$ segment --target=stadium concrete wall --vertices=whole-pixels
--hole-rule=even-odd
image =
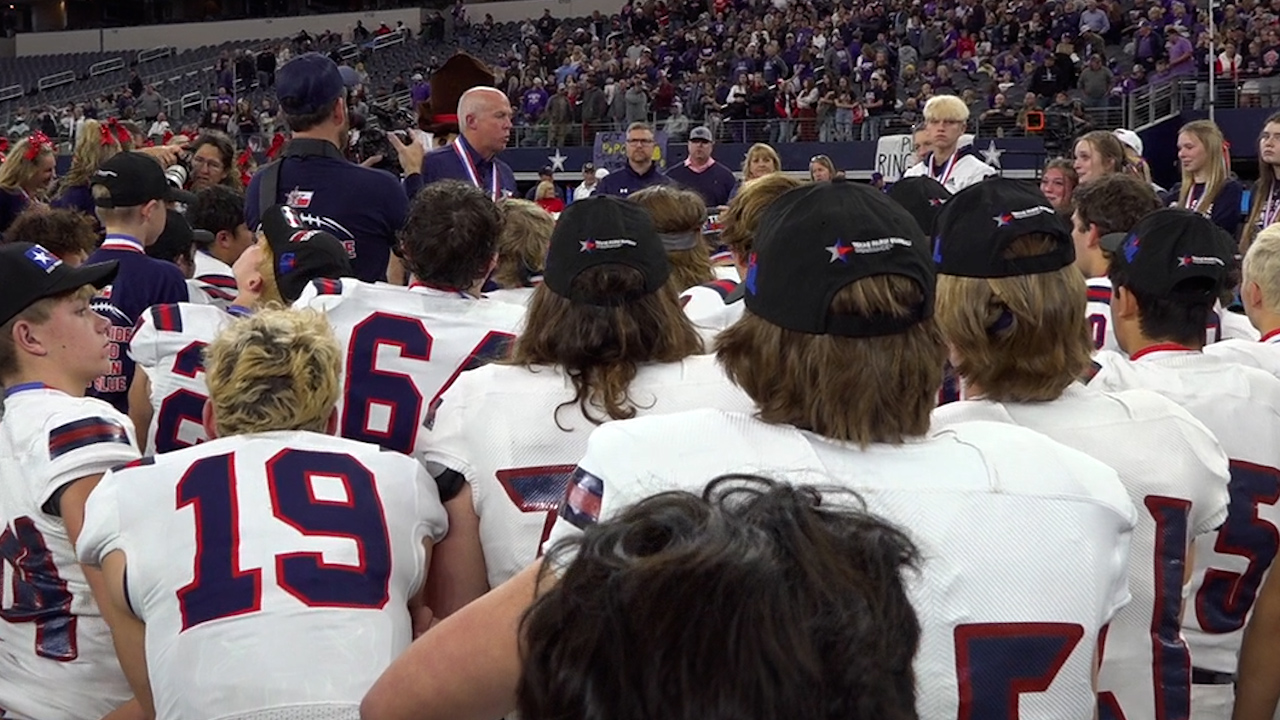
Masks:
[[[583,17],[588,16],[597,10],[607,17],[618,12],[622,3],[618,0],[505,0],[494,2],[475,2],[467,4],[468,16],[473,24],[482,21],[486,13],[492,15],[496,22],[522,21],[527,18],[535,19],[541,16],[544,9],[549,9],[556,18]]]
[[[15,54],[19,57],[65,53],[117,51],[135,51],[170,46],[180,51],[225,42],[276,38],[295,35],[302,30],[317,33],[329,30],[347,35],[359,20],[371,31],[383,22],[394,28],[397,21],[402,21],[416,33],[421,22],[421,10],[411,9],[332,14],[232,21],[179,23],[99,30],[61,31],[18,34],[15,38]]]

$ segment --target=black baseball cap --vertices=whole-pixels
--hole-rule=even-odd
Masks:
[[[637,298],[631,297],[588,297],[572,290],[572,283],[580,273],[595,266],[614,263],[629,266],[641,272],[644,278],[643,296],[653,293],[664,287],[670,272],[666,252],[648,212],[641,207],[626,200],[608,196],[597,196],[573,202],[559,216],[551,237],[544,273],[544,285],[558,295],[580,303],[605,306],[620,305]]]
[[[953,195],[944,186],[932,177],[917,176],[901,179],[892,185],[888,191],[889,197],[899,204],[910,213],[926,236],[932,236],[935,221],[942,208]]]
[[[276,72],[275,89],[281,110],[290,115],[306,115],[315,113],[330,107],[334,101],[345,96],[347,91],[358,81],[358,75],[349,68],[346,75],[329,56],[313,52],[300,55],[281,66]]]
[[[273,254],[276,283],[282,297],[289,302],[295,302],[310,281],[317,279],[333,279],[355,276],[349,256],[341,241],[329,233],[307,227],[298,217],[293,209],[282,205],[274,205],[263,213],[261,227]]]
[[[0,325],[6,323],[37,301],[73,291],[85,285],[102,288],[113,280],[117,273],[117,261],[112,261],[83,265],[72,268],[41,245],[19,241],[0,244],[0,285],[6,289],[0,295]]]
[[[1167,208],[1155,211],[1143,217],[1129,233],[1111,233],[1100,238],[1100,246],[1111,254],[1110,262],[1124,265],[1129,273],[1126,285],[1142,293],[1162,297],[1189,291],[1195,294],[1203,294],[1204,288],[1177,288],[1184,280],[1207,279],[1219,287],[1225,282],[1233,259],[1232,240],[1228,234],[1207,218],[1195,212],[1180,208]]]
[[[838,178],[828,183],[812,184],[790,190],[779,197],[763,213],[756,230],[755,245],[744,283],[746,307],[754,314],[779,327],[803,333],[853,337],[874,337],[900,333],[933,315],[935,272],[927,251],[926,238],[911,215],[882,192],[870,186]],[[907,317],[834,315],[829,312],[834,295],[857,280],[880,275],[900,275],[915,281],[923,292],[924,300]]]
[[[1027,182],[1003,178],[993,178],[972,185],[955,194],[938,215],[934,226],[933,257],[939,274],[976,278],[995,278],[1053,272],[1074,263],[1075,250],[1069,227],[1037,187]],[[1006,257],[1006,252],[1015,238],[1039,233],[1052,238],[1055,244],[1051,252],[1031,257]]]
[[[151,157],[142,153],[130,151],[117,154],[102,164],[92,177],[90,184],[105,186],[109,193],[109,197],[95,199],[95,206],[105,208],[122,208],[142,206],[153,200],[190,203],[195,197],[169,184],[159,163]]]
[[[148,256],[168,262],[175,262],[180,257],[191,254],[194,249],[195,233],[183,214],[173,209],[168,209],[166,222],[164,230],[153,244],[144,249]]]

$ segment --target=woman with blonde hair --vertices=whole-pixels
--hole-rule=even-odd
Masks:
[[[21,213],[31,206],[44,206],[50,185],[54,177],[56,161],[54,143],[42,133],[38,132],[12,146],[0,168],[0,242],[4,239],[5,231]]]
[[[1197,120],[1183,126],[1178,133],[1178,155],[1182,173],[1181,182],[1169,191],[1165,199],[1172,207],[1180,207],[1207,216],[1217,225],[1233,237],[1240,225],[1243,186],[1231,177],[1227,145],[1220,128],[1210,120]]]
[[[810,180],[816,182],[829,181],[837,177],[837,171],[832,160],[826,155],[818,155],[811,158],[809,168]]]
[[[643,207],[650,215],[662,241],[672,270],[667,285],[678,294],[690,288],[716,280],[710,260],[710,252],[702,236],[702,226],[706,213],[706,208],[701,196],[694,192],[669,186],[652,186],[630,196],[629,200]]]
[[[544,180],[539,182],[535,189],[534,202],[540,207],[549,213],[557,214],[563,211],[564,207],[564,202],[557,196],[557,192],[553,182],[549,180]]]
[[[542,275],[551,235],[555,226],[555,219],[539,205],[528,200],[508,198],[498,204],[504,221],[498,241],[498,261],[489,281],[498,288],[484,292],[488,297],[505,302],[526,305],[537,287],[542,281]]]
[[[123,144],[130,135],[126,129],[113,120],[104,123],[90,119],[85,121],[74,148],[70,168],[59,184],[55,197],[51,203],[53,207],[75,210],[93,218],[97,222],[96,210],[90,189],[91,179],[102,164],[118,153],[124,151]]]
[[[742,164],[743,184],[752,181],[771,173],[779,172],[781,168],[780,157],[772,147],[763,143],[756,143],[749,148]]]

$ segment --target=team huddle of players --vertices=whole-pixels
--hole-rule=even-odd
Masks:
[[[992,177],[951,194],[932,177],[907,178],[886,194],[845,180],[804,185],[776,174],[747,184],[721,218],[740,281],[677,288],[668,252],[704,245],[659,229],[644,199],[592,198],[570,204],[551,230],[540,284],[508,303],[480,292],[497,262],[503,209],[468,183],[436,182],[417,194],[395,252],[415,280],[408,288],[354,280],[343,244],[279,206],[264,211],[258,241],[236,260],[224,305],[158,304],[140,313],[126,352],[141,370],[123,410],[83,395],[112,360],[108,323],[89,303],[120,291],[116,261],[72,267],[22,238],[0,248],[0,381],[6,390],[0,429],[0,569],[0,718],[500,718],[765,717],[1061,720],[1065,718],[1270,718],[1280,697],[1280,583],[1268,577],[1280,532],[1280,227],[1259,233],[1239,263],[1233,241],[1200,214],[1160,207],[1149,185],[1119,174],[1077,191],[1073,218],[1060,217],[1034,186]],[[675,520],[674,501],[645,502],[667,490],[700,494],[712,478],[738,473],[857,492],[868,510],[903,533],[865,522],[847,536],[847,576],[821,578],[829,541],[813,529],[781,577],[765,573],[781,532],[737,548],[744,562],[719,588],[750,588],[754,577],[789,600],[694,598],[674,574],[701,556],[679,543],[724,532],[724,523]],[[747,667],[784,701],[741,705],[746,714],[709,712],[703,698],[749,697],[761,685],[723,667]],[[747,640],[786,606],[793,645]],[[802,501],[788,511],[833,533],[849,518]],[[654,187],[648,196],[676,200],[686,191]],[[1246,318],[1225,310],[1238,288]],[[851,655],[870,669],[850,674]]]

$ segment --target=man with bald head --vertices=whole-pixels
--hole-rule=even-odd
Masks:
[[[496,200],[514,195],[517,189],[514,174],[509,165],[496,156],[506,147],[512,126],[512,109],[506,95],[494,87],[471,87],[461,94],[457,108],[457,123],[461,133],[454,141],[427,154],[424,162],[423,179],[426,184],[445,179],[460,180],[478,187]]]

